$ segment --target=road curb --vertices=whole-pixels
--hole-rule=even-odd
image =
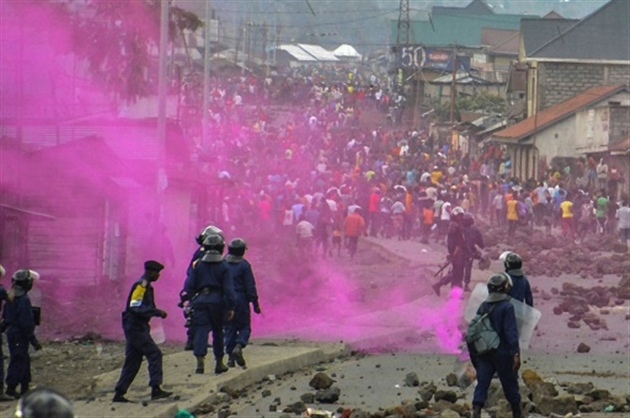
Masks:
[[[277,340],[263,343],[256,342],[247,348],[247,358],[249,365],[248,369],[232,368],[228,373],[216,376],[212,374],[196,375],[192,372],[192,364],[187,353],[176,353],[164,357],[165,381],[165,389],[174,391],[178,399],[170,399],[153,402],[147,401],[128,404],[115,404],[111,402],[113,385],[119,374],[118,370],[97,376],[92,398],[75,402],[76,415],[84,418],[146,416],[172,418],[179,409],[193,410],[205,403],[212,403],[221,389],[225,386],[238,391],[261,381],[269,375],[280,375],[316,365],[350,353],[349,347],[345,344],[337,343],[303,343]],[[141,383],[146,377],[146,368],[142,368],[132,387],[132,398],[136,398],[138,393],[146,393]]]

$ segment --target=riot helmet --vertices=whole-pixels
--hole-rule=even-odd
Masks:
[[[225,259],[231,263],[237,263],[243,260],[243,256],[247,248],[246,241],[240,238],[236,238],[229,242],[228,249],[228,254]]]
[[[493,293],[504,293],[504,294],[508,293],[511,287],[511,283],[510,279],[508,275],[504,273],[499,273],[491,276],[487,282],[488,292],[492,294]]]
[[[207,237],[211,235],[218,235],[222,237],[223,238],[224,236],[223,231],[219,228],[213,225],[209,225],[205,227],[204,227],[200,233],[195,239],[196,241],[199,245],[203,245],[204,242]]]
[[[522,276],[523,274],[522,269],[521,271],[522,265],[522,258],[516,253],[510,252],[505,256],[504,263],[505,271],[515,275],[516,276]]]
[[[457,206],[452,209],[450,214],[452,219],[457,221],[461,222],[462,219],[465,212],[460,206]]]
[[[203,248],[206,253],[205,254],[202,259],[202,261],[207,262],[217,262],[222,260],[222,254],[224,250],[225,246],[225,241],[221,235],[213,234],[215,235],[209,235],[203,242]]]
[[[28,292],[32,289],[34,277],[31,270],[25,268],[16,271],[12,277],[12,281],[15,286],[21,288],[24,292]]]
[[[223,236],[217,234],[208,235],[204,240],[202,244],[205,251],[213,251],[223,253],[225,246],[225,242]]]
[[[243,256],[247,248],[246,241],[241,238],[236,238],[232,240],[231,240],[228,246],[228,253],[232,255],[239,256]]]
[[[474,225],[474,215],[472,214],[473,213],[467,212],[463,214],[463,219],[462,223],[465,227]]]

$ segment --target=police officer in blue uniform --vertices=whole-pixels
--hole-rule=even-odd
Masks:
[[[508,294],[512,298],[533,307],[533,296],[530,284],[522,270],[522,258],[516,253],[511,252],[507,254],[506,253],[504,261],[505,272],[509,275],[512,282],[512,286]]]
[[[185,346],[185,351],[191,351],[194,347],[194,328],[192,325],[192,321],[193,311],[190,303],[193,295],[188,295],[184,289],[180,293],[180,301],[178,306],[184,310],[184,316],[186,320],[187,336],[187,340]],[[205,255],[205,250],[202,244],[209,235],[219,235],[224,238],[223,230],[213,225],[207,225],[195,239],[196,243],[200,246],[195,251],[187,268],[186,277],[190,275],[195,264],[199,260]]]
[[[3,330],[1,325],[0,327],[0,402],[13,401],[14,398],[5,394],[4,389],[4,382],[5,378],[4,369],[4,355],[2,351],[2,338]],[[4,287],[0,284],[0,314],[1,316],[3,302],[8,301],[8,294]],[[0,282],[2,279],[6,273],[6,271],[2,265],[0,265]]]
[[[490,277],[488,284],[489,295],[479,308],[478,312],[488,312],[491,305],[495,305],[489,315],[489,317],[493,328],[500,338],[500,343],[497,349],[481,355],[476,354],[473,347],[468,347],[473,365],[477,374],[477,385],[474,390],[473,401],[473,418],[480,418],[482,409],[487,399],[489,387],[493,376],[496,372],[499,378],[506,398],[512,409],[513,418],[522,418],[521,405],[521,398],[519,390],[517,373],[521,366],[519,340],[515,312],[508,293],[510,289],[510,279],[504,272]]]
[[[226,351],[228,354],[228,366],[233,367],[237,364],[244,368],[246,364],[242,351],[247,346],[251,333],[251,317],[250,304],[252,305],[255,313],[259,314],[262,312],[259,305],[256,284],[251,265],[244,257],[245,252],[247,248],[246,242],[240,238],[235,238],[228,244],[228,254],[225,258],[228,264],[233,282],[235,294],[235,311],[233,320],[226,327]]]
[[[460,207],[454,207],[450,212],[451,220],[448,226],[447,237],[447,243],[448,259],[451,264],[451,270],[439,281],[431,287],[437,295],[440,296],[440,287],[450,283],[452,287],[462,287],[465,265],[469,257],[468,250],[464,237],[462,225],[465,211]]]
[[[224,318],[230,321],[234,314],[234,290],[227,264],[222,255],[225,247],[225,243],[221,235],[209,235],[203,244],[206,251],[205,255],[195,263],[192,270],[185,283],[184,290],[187,295],[192,295],[191,305],[193,310],[194,344],[193,353],[197,360],[196,373],[203,374],[205,370],[204,361],[207,354],[209,333],[212,332],[213,340],[212,344],[215,361],[215,373],[219,374],[228,371],[228,367],[223,363],[224,351]]]
[[[140,279],[133,284],[126,303],[126,308],[122,315],[122,323],[126,341],[125,352],[125,360],[118,383],[116,384],[113,402],[131,402],[124,396],[139,370],[144,356],[148,359],[149,383],[152,389],[151,394],[151,400],[163,399],[171,396],[172,392],[165,391],[160,387],[163,381],[162,352],[151,337],[149,323],[152,317],[166,318],[168,313],[156,307],[152,283],[158,280],[164,267],[161,263],[151,260],[144,262],[145,271]]]
[[[471,291],[469,286],[471,279],[472,268],[474,259],[478,259],[481,258],[480,250],[485,248],[483,237],[479,229],[476,227],[473,214],[466,212],[463,217],[462,225],[463,227],[463,235],[468,251],[468,258],[465,265],[463,279],[464,287],[464,291]]]
[[[8,293],[2,314],[2,327],[6,328],[6,332],[10,358],[6,376],[6,382],[7,386],[6,395],[16,399],[28,392],[31,379],[30,358],[28,350],[30,343],[36,351],[42,348],[34,333],[36,322],[31,303],[27,294],[33,287],[34,273],[28,269],[20,269],[12,275],[12,286]],[[20,393],[16,391],[18,384],[20,388]]]

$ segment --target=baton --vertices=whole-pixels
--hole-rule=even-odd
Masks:
[[[443,271],[448,267],[451,263],[448,259],[445,264],[439,267],[441,268],[434,274],[434,277],[438,276]]]

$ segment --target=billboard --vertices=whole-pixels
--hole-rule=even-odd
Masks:
[[[452,71],[453,65],[453,51],[448,49],[431,47],[426,47],[419,45],[412,45],[410,46],[403,46],[397,54],[397,59],[400,67],[411,69],[430,69],[440,71]],[[470,71],[470,57],[463,55],[457,55],[457,67],[466,71]]]

